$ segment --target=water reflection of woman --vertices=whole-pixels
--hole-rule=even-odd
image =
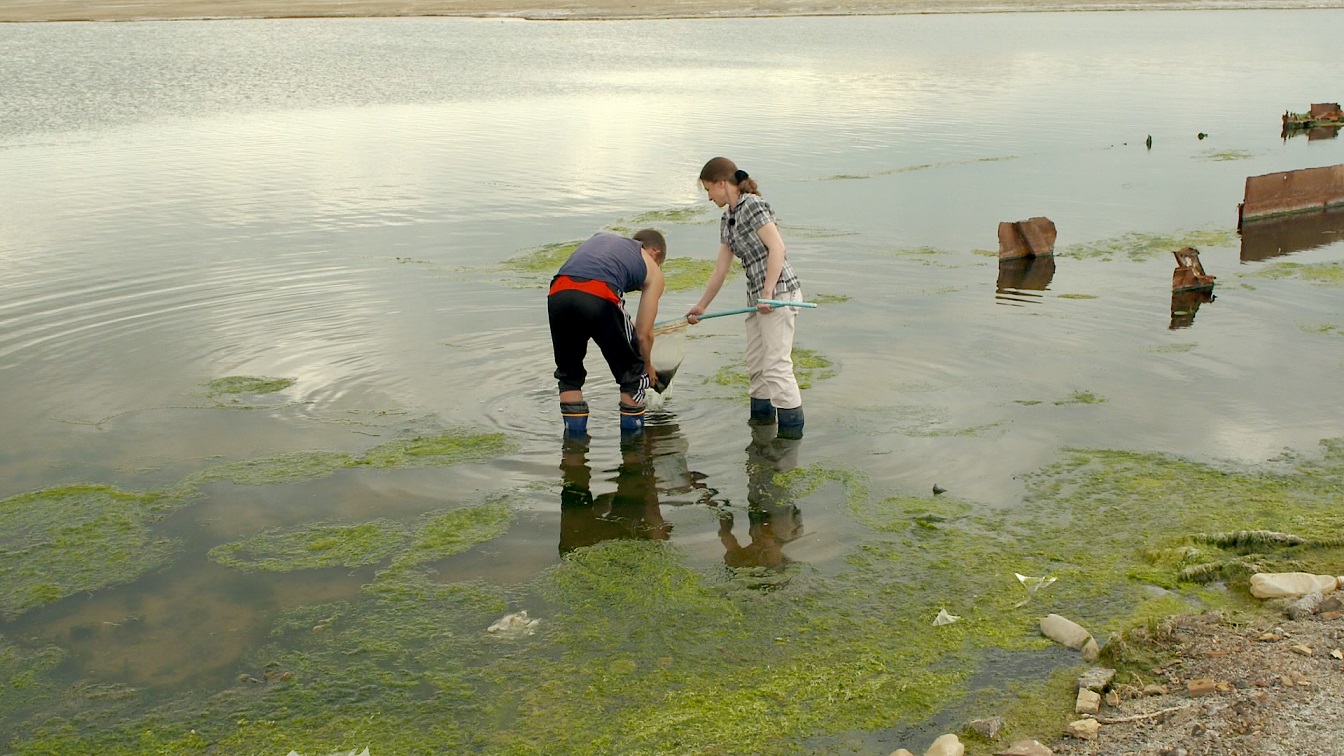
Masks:
[[[665,540],[669,538],[673,525],[663,519],[659,503],[659,494],[648,436],[633,442],[622,444],[622,461],[614,473],[615,491],[594,496],[591,491],[592,472],[587,460],[588,440],[567,439],[563,447],[561,463],[562,474],[561,515],[559,550],[561,554],[615,538]]]
[[[780,571],[792,561],[783,553],[783,546],[804,533],[800,509],[794,504],[790,492],[776,481],[776,474],[795,468],[801,439],[774,436],[775,428],[757,426],[752,429],[753,439],[747,448],[748,508],[748,544],[742,545],[732,531],[734,522],[731,512],[726,512],[720,517],[719,538],[725,549],[724,563],[731,567],[764,567]]]

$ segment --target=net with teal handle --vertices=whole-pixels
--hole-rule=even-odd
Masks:
[[[660,397],[665,394],[685,355],[685,333],[690,324],[687,315],[679,318],[656,322],[654,328],[654,343],[651,356],[656,372],[654,390]],[[817,308],[817,303],[768,299],[758,299],[758,302],[776,307]],[[755,307],[708,313],[698,316],[697,322],[713,318],[757,312]]]

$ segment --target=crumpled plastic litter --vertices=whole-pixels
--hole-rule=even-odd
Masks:
[[[1018,573],[1014,573],[1017,578],[1027,591],[1027,598],[1014,605],[1015,609],[1021,607],[1027,604],[1031,597],[1039,590],[1055,582],[1057,578],[1052,576],[1042,577],[1031,577]]]
[[[940,609],[939,613],[933,622],[933,626],[940,626],[950,624],[960,620],[960,616],[950,614],[944,609]]]
[[[514,638],[532,635],[536,632],[536,628],[540,621],[539,619],[529,619],[526,609],[515,613],[509,614],[496,621],[486,631],[498,637]]]

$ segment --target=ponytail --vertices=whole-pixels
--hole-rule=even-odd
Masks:
[[[731,160],[725,157],[716,157],[707,162],[702,169],[699,178],[703,181],[715,182],[720,181],[729,181],[736,185],[739,192],[753,194],[760,196],[759,188],[756,181],[744,170],[739,169]]]

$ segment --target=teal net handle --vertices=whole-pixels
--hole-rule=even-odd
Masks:
[[[759,303],[775,306],[787,306],[809,308],[817,308],[817,303],[788,301],[768,299],[757,299]],[[702,320],[719,317],[756,312],[756,308],[742,308],[700,315],[697,319]],[[654,327],[657,328],[687,321],[687,316],[654,323]]]

